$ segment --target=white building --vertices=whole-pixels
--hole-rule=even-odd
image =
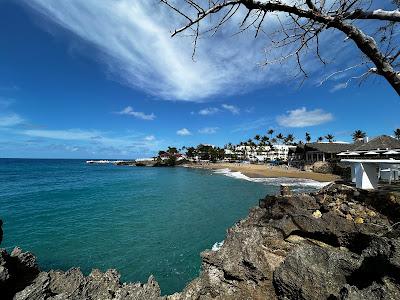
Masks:
[[[228,160],[235,160],[233,159],[242,160],[246,160],[254,162],[264,162],[280,160],[283,161],[287,161],[289,158],[289,151],[292,147],[295,150],[296,146],[285,145],[281,144],[275,144],[271,146],[267,145],[263,146],[254,146],[242,145],[236,146],[231,149],[225,149],[225,154]]]

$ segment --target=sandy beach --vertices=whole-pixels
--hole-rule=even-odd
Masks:
[[[275,166],[261,165],[251,164],[229,163],[204,163],[200,164],[190,164],[184,165],[185,167],[207,169],[215,170],[218,169],[224,169],[226,168],[236,172],[240,172],[245,175],[252,178],[273,178],[280,177],[297,178],[310,179],[315,180],[321,182],[329,182],[334,181],[340,179],[340,177],[336,175],[301,171],[295,168],[287,168],[283,166]]]

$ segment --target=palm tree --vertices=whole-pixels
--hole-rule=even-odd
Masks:
[[[277,143],[277,139],[276,138],[272,138],[270,141],[271,144],[276,144]]]
[[[321,136],[319,137],[318,137],[317,141],[320,142],[322,142],[324,138]]]
[[[328,134],[324,137],[330,142],[332,142],[334,138],[335,137],[331,134]]]
[[[282,133],[280,133],[276,136],[276,140],[277,139],[281,141],[283,141],[285,137],[284,137]]]
[[[305,137],[307,143],[309,143],[311,140],[311,136],[309,132],[306,132]]]
[[[285,144],[288,144],[293,143],[293,142],[295,138],[293,134],[288,134],[285,139]]]
[[[274,132],[274,130],[273,129],[269,129],[267,132],[267,134],[271,136],[271,138]]]
[[[262,136],[261,140],[263,141],[261,142],[265,142],[264,143],[268,141],[269,139],[269,137],[268,137],[264,135],[265,136]]]
[[[366,133],[361,130],[355,130],[352,135],[353,140],[356,141],[362,139],[364,139],[366,137]]]
[[[394,132],[394,136],[399,140],[400,140],[400,128],[397,128]]]

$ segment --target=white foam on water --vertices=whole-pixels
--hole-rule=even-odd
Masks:
[[[293,186],[300,186],[312,188],[322,188],[325,186],[330,184],[332,182],[321,182],[310,179],[296,178],[283,177],[265,178],[252,178],[247,176],[240,172],[235,171],[231,171],[230,169],[227,168],[223,169],[218,169],[213,172],[219,174],[238,179],[245,180],[253,182],[264,183],[269,185],[278,186],[282,185]]]
[[[211,250],[214,251],[216,251],[220,250],[224,243],[224,241],[220,241],[222,242],[217,242],[213,245]]]

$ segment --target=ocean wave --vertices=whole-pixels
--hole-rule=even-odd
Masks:
[[[228,177],[254,182],[267,184],[268,185],[278,186],[283,185],[298,187],[322,188],[332,182],[321,182],[310,179],[296,178],[282,177],[260,178],[253,178],[249,177],[242,173],[238,171],[232,171],[227,168],[223,169],[218,169],[214,171],[214,173],[224,175]]]
[[[224,241],[220,241],[222,242],[217,242],[213,245],[211,250],[214,251],[216,251],[220,250],[224,243]]]

